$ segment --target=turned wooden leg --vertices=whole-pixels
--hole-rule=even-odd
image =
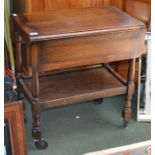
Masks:
[[[22,69],[22,64],[21,49],[21,36],[18,35],[18,33],[16,33],[15,40],[15,50],[16,48],[15,53],[15,66],[16,74],[17,76],[21,75]]]
[[[41,110],[39,96],[39,82],[38,69],[37,71],[38,65],[38,54],[39,50],[37,45],[36,44],[32,44],[31,49],[31,59],[32,75],[32,94],[33,98],[32,103],[32,115],[33,119],[32,134],[33,140],[34,138],[35,145],[37,148],[38,149],[43,149],[47,148],[48,144],[45,140],[42,139],[40,124],[40,120]]]
[[[32,136],[34,140],[36,148],[39,149],[46,149],[48,145],[48,143],[44,140],[42,138],[40,124],[40,120],[41,110],[40,106],[39,93],[39,84],[38,73],[33,73],[32,76],[32,92],[33,96],[32,105],[32,116],[33,120],[32,131]]]
[[[40,107],[39,98],[38,100],[37,98],[33,100],[32,103],[32,111],[33,123],[32,132],[32,136],[34,140],[36,148],[41,150],[42,149],[46,149],[48,145],[48,143],[44,140],[42,138],[40,124],[40,116],[41,112]]]
[[[33,121],[32,132],[32,136],[34,140],[36,148],[41,150],[42,149],[46,149],[48,145],[48,143],[44,140],[42,139],[40,125],[40,116],[41,112],[40,107],[39,99],[35,98],[34,100],[33,98],[32,105],[32,113]]]
[[[17,84],[17,89],[16,90],[17,90],[17,98],[18,100],[22,100],[22,103],[23,103],[23,112],[24,112],[23,116],[24,115],[24,122],[27,123],[27,118],[26,118],[25,110],[26,108],[25,108],[25,101],[24,101],[25,96],[23,91],[19,85],[19,84]],[[18,82],[17,82],[18,83]]]
[[[19,79],[21,78],[22,66],[21,50],[21,38],[16,32],[15,39],[15,63],[16,77],[17,87],[17,91],[19,99],[20,99],[20,95],[21,89],[20,88]]]
[[[21,41],[22,43],[21,38],[22,37],[17,34],[19,33],[15,33],[15,64],[16,78],[17,90],[16,88],[17,94],[17,98],[18,100],[22,100],[24,99],[24,95],[23,91],[20,86],[19,79],[21,78],[22,68],[22,63],[21,48],[21,43],[22,45]],[[24,119],[25,123],[26,122],[25,109],[25,104],[23,100],[22,104],[23,103]]]
[[[134,84],[135,68],[135,59],[133,59],[129,61],[128,77],[128,81],[127,85],[128,83],[127,92],[126,101],[123,112],[124,124],[126,127],[128,123],[131,118],[132,111],[131,108],[131,102],[134,91]]]
[[[38,140],[41,139],[41,135],[40,124],[40,110],[39,103],[39,99],[35,98],[37,99],[33,99],[32,104],[32,116],[33,120],[32,131],[32,136],[34,140]]]

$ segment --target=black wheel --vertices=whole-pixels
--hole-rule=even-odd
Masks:
[[[37,149],[42,150],[46,149],[48,147],[48,143],[44,140],[43,139],[35,141],[35,145]]]
[[[99,98],[101,99],[96,99],[94,100],[94,104],[102,104],[104,100],[103,98]]]

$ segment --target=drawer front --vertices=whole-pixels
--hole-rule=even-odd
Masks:
[[[127,59],[139,57],[143,52],[144,50],[144,30],[135,30],[137,31],[120,32],[101,35],[102,34],[98,35],[83,37],[72,38],[53,40],[55,41],[45,41],[39,44],[39,70],[42,71],[56,70],[69,68],[81,66],[93,65],[103,63]]]

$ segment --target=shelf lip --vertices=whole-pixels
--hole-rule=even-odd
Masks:
[[[95,96],[94,93],[82,94],[77,95],[63,98],[59,99],[51,100],[39,100],[41,101],[41,105],[43,109],[52,108],[63,106],[76,104],[81,102],[94,100],[100,98],[110,97],[118,95],[121,95],[126,93],[126,88],[125,86],[123,87],[117,88],[115,89],[113,94],[109,95],[108,94],[111,90],[106,91],[102,90],[104,91],[99,91],[95,93]],[[93,96],[93,97],[90,96],[94,95]],[[63,103],[62,101],[63,99]]]
[[[133,31],[139,29],[143,29],[140,26],[142,25],[137,25],[139,26],[124,27],[120,27],[119,30],[115,28],[111,28],[110,31],[108,28],[101,30],[103,29],[93,30],[82,31],[76,32],[72,32],[64,34],[63,33],[61,34],[45,35],[29,35],[29,40],[32,42],[38,42],[43,40],[45,41],[62,39],[70,38],[81,37],[88,37],[94,35],[105,35],[105,34],[118,32],[119,33],[127,31]],[[33,32],[36,33],[38,32]]]
[[[40,77],[41,82],[40,83],[41,86],[40,91],[40,102],[42,109],[50,108],[69,105],[74,104],[81,102],[92,100],[100,98],[108,97],[125,94],[127,91],[127,85],[122,82],[108,69],[106,67],[100,66],[101,67],[92,68],[88,68],[84,70],[79,70],[75,72],[64,73],[54,74],[42,77]],[[19,81],[25,92],[30,101],[34,100],[33,99],[31,91],[31,79],[29,78],[27,79],[20,79]]]

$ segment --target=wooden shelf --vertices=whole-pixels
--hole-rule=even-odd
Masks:
[[[71,104],[83,101],[112,96],[126,93],[126,86],[113,75],[112,75],[110,71],[103,67],[97,67],[97,68],[75,71],[50,75],[42,77],[39,78],[40,88],[40,99],[42,107],[43,108],[55,107],[64,105]],[[20,80],[21,84],[23,88],[28,90],[32,90],[32,85],[31,78],[28,79]],[[31,99],[31,94],[29,94],[29,99]],[[24,91],[27,92],[29,91]]]

